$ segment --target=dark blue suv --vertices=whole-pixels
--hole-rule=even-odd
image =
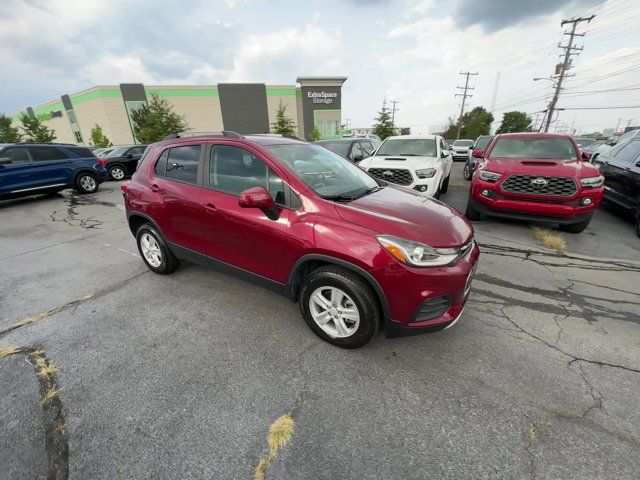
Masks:
[[[66,188],[73,188],[80,193],[92,193],[97,191],[99,184],[107,178],[104,160],[96,158],[94,154],[86,147],[81,147],[70,144],[0,144],[0,199],[47,193],[54,193]]]

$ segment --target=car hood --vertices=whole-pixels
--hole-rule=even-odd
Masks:
[[[388,186],[382,189],[351,202],[345,204],[339,203],[334,204],[338,213],[343,220],[369,229],[382,234],[386,234],[423,243],[435,247],[456,247],[465,244],[473,234],[473,228],[457,210],[437,200],[417,194],[411,190],[393,186]]]
[[[520,174],[550,176],[563,176],[579,178],[598,175],[598,171],[594,166],[587,162],[582,160],[576,160],[566,161],[543,159],[521,159],[499,158],[491,158],[484,160],[481,164],[481,168],[498,173],[507,174]]]
[[[438,160],[436,157],[422,156],[375,156],[369,157],[361,161],[358,165],[365,169],[374,168],[403,168],[413,170],[423,168],[434,168],[438,166]]]

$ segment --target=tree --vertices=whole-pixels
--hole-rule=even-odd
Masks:
[[[280,101],[276,114],[276,121],[272,125],[272,132],[284,136],[292,137],[296,136],[296,126],[292,119],[288,118],[286,114],[286,106]]]
[[[25,141],[31,143],[51,143],[57,138],[54,130],[42,124],[42,123],[37,117],[30,117],[27,113],[22,113],[20,119],[22,124],[21,128],[25,137]]]
[[[441,135],[447,140],[451,140],[455,139],[457,134],[458,124],[451,116],[450,118],[449,116],[447,125],[446,125],[444,130]]]
[[[322,135],[320,131],[316,125],[315,124],[310,135],[308,138],[308,141],[313,142],[314,142],[321,139]]]
[[[389,110],[386,106],[386,102],[383,102],[382,108],[375,119],[375,123],[373,127],[372,133],[378,136],[383,140],[388,137],[394,135],[395,129],[391,118],[391,114]]]
[[[411,135],[411,128],[409,127],[403,127],[399,129],[399,134],[402,135]]]
[[[503,133],[528,132],[532,131],[532,120],[525,112],[515,111],[507,112],[503,115],[502,123],[496,133],[500,134]]]
[[[482,107],[475,107],[475,108],[463,115],[460,133],[460,138],[471,139],[475,139],[481,135],[488,135],[491,129],[491,125],[494,119],[493,115],[484,108]]]
[[[11,118],[4,114],[0,114],[0,143],[18,143],[22,141],[22,136],[17,127],[13,126]]]
[[[134,135],[137,140],[142,143],[153,143],[161,140],[166,136],[178,133],[189,129],[184,117],[174,112],[169,102],[153,93],[149,102],[131,110],[131,117]]]
[[[112,144],[108,138],[104,134],[102,128],[99,124],[95,124],[95,126],[91,130],[91,142],[93,146],[103,148],[112,146]]]

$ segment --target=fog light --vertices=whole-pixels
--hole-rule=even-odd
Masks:
[[[580,203],[584,206],[587,206],[592,204],[592,199],[588,197],[584,198],[583,198]]]
[[[425,186],[421,186],[420,188],[420,192],[421,191],[423,192],[427,190],[427,187]]]
[[[489,197],[491,194],[489,190],[488,189],[484,189],[481,191],[481,195],[487,197]]]

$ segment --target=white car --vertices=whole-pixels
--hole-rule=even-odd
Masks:
[[[474,143],[474,140],[464,139],[458,139],[453,142],[452,146],[451,153],[454,159],[459,158],[464,158],[465,162],[467,160],[470,150]]]
[[[375,177],[384,181],[413,189],[426,196],[437,197],[448,190],[449,179],[453,160],[450,153],[446,148],[446,144],[443,137],[434,135],[418,136],[405,135],[386,138],[372,156],[361,161],[359,165]]]
[[[610,142],[600,145],[595,151],[589,161],[592,162],[600,155],[607,154],[614,146],[622,144],[640,135],[640,129],[630,131],[622,135],[616,139]]]

